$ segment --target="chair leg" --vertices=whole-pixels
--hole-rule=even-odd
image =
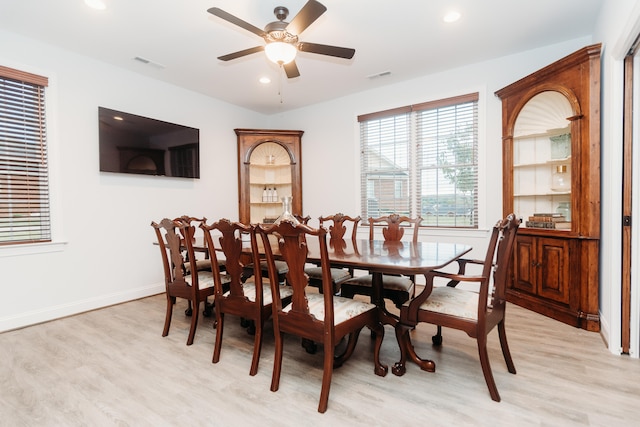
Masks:
[[[254,322],[255,327],[254,346],[251,368],[250,369],[250,375],[253,376],[257,374],[261,350],[263,333],[263,329],[264,323],[262,319],[260,319]]]
[[[171,297],[167,296],[167,305],[166,310],[165,321],[162,336],[165,337],[168,335],[171,321],[172,317],[173,307],[174,302],[175,304],[175,297]]]
[[[340,367],[353,353],[355,349],[359,336],[360,330],[349,333],[348,341],[345,350],[339,355],[335,355],[335,349],[334,352],[334,365],[333,363],[334,368]]]
[[[216,330],[216,335],[213,354],[212,363],[218,363],[220,357],[224,326],[224,313],[221,313],[220,310],[216,310],[216,321],[217,325]]]
[[[499,403],[501,399],[494,380],[492,373],[486,345],[487,343],[487,336],[483,333],[477,340],[479,356],[482,369],[484,377],[490,393],[492,400],[493,400]]]
[[[513,374],[516,374],[516,369],[511,356],[507,341],[505,326],[504,319],[498,325],[498,332],[502,350],[503,355],[508,368],[508,371]]]
[[[437,331],[436,335],[432,336],[432,342],[434,346],[438,346],[442,344],[442,327],[439,325],[437,325]]]
[[[324,348],[324,360],[322,384],[318,409],[318,412],[322,413],[326,412],[327,408],[334,363],[334,352],[335,350],[332,344],[325,339]],[[352,345],[350,341],[349,346]]]
[[[271,386],[270,390],[274,392],[279,389],[279,384],[282,364],[283,350],[283,335],[285,335],[281,332],[279,333],[275,333],[275,343],[274,366],[272,376]]]
[[[198,321],[198,311],[199,307],[197,306],[195,302],[194,302],[193,306],[193,310],[190,329],[187,342],[187,345],[192,345],[194,340],[197,325]]]

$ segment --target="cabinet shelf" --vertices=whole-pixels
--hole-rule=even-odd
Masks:
[[[571,164],[571,156],[565,158],[559,159],[549,159],[544,161],[527,163],[517,163],[513,165],[514,169],[520,168],[535,167],[544,167],[560,165],[567,164]]]
[[[513,194],[513,197],[545,197],[564,196],[571,195],[571,191],[561,192],[549,191],[551,192],[539,192],[525,193],[521,193]]]

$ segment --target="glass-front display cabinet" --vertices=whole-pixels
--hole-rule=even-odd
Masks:
[[[513,212],[523,221],[516,239],[507,296],[509,301],[569,324],[589,330],[599,331],[598,297],[599,282],[600,195],[600,43],[582,49],[496,92],[502,103],[503,151],[503,215]]]
[[[302,209],[301,161],[300,156],[302,131],[290,130],[235,129],[238,142],[239,219],[243,223],[270,223],[276,220],[283,212],[283,197],[292,197],[291,204],[291,213],[295,215],[301,215]]]

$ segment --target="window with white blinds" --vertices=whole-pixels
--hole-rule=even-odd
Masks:
[[[419,215],[423,217],[422,226],[445,227],[477,228],[478,184],[478,138],[477,109],[478,93],[465,95],[359,116],[361,144],[361,174],[362,218],[377,217],[395,213],[415,217]]]
[[[48,78],[0,66],[0,245],[51,241],[49,197],[48,165],[45,118],[45,88],[48,84]]]

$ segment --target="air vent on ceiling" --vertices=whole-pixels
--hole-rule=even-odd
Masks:
[[[154,67],[160,69],[164,69],[165,67],[164,65],[157,63],[142,57],[138,56],[137,56],[133,59],[144,64],[146,64]]]
[[[369,79],[374,79],[387,76],[391,74],[391,72],[389,71],[385,71],[375,74],[373,74],[366,77]]]

